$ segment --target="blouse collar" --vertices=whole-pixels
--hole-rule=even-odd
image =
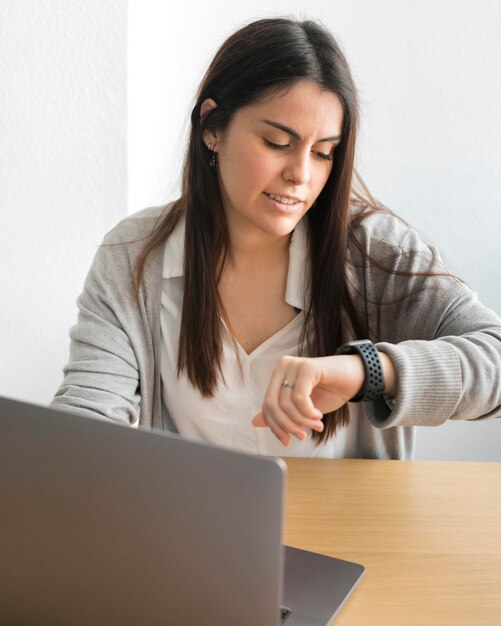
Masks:
[[[288,304],[297,309],[304,310],[306,305],[307,287],[307,279],[309,264],[307,247],[307,229],[305,217],[297,225],[292,234],[289,250],[289,263],[286,287],[285,299]],[[177,225],[165,244],[162,277],[166,279],[182,277],[184,273],[183,269],[184,259],[185,219],[184,217],[179,220]]]

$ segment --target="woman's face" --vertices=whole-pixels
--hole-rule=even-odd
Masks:
[[[343,122],[343,109],[340,99],[334,93],[322,90],[316,83],[303,79],[287,91],[238,110],[224,133],[206,131],[204,138],[208,145],[209,141],[217,153],[219,182],[230,234],[237,232],[242,235],[267,235],[278,237],[288,235],[313,204],[327,181],[332,168],[335,147],[340,142]]]

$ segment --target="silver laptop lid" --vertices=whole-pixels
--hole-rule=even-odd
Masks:
[[[47,624],[168,625],[277,626],[283,578],[281,552],[285,464],[281,461],[237,453],[186,440],[172,434],[146,432],[10,400],[0,398],[0,500],[3,508],[0,518],[0,623]]]

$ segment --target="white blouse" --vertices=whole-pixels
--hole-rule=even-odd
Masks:
[[[341,458],[356,456],[356,430],[357,412],[350,405],[350,424],[341,430],[325,444],[315,445],[310,436],[301,441],[292,436],[290,446],[286,447],[275,437],[269,428],[257,428],[251,425],[252,418],[261,411],[262,402],[273,371],[281,355],[297,356],[304,317],[304,290],[307,278],[305,274],[307,266],[305,226],[300,221],[291,238],[286,295],[286,302],[301,311],[292,321],[248,354],[233,339],[224,322],[223,349],[221,366],[226,385],[221,384],[212,398],[205,398],[191,384],[184,373],[178,378],[177,373],[178,344],[181,316],[183,280],[184,221],[181,220],[165,245],[162,295],[160,360],[163,400],[180,434],[187,437],[209,442],[236,450],[264,455]]]

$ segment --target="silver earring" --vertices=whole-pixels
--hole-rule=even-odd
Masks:
[[[210,151],[212,152],[211,156],[209,160],[209,166],[213,168],[217,167],[216,166],[216,158],[215,153],[216,152],[212,151],[212,145],[210,142],[208,145],[209,152]]]

